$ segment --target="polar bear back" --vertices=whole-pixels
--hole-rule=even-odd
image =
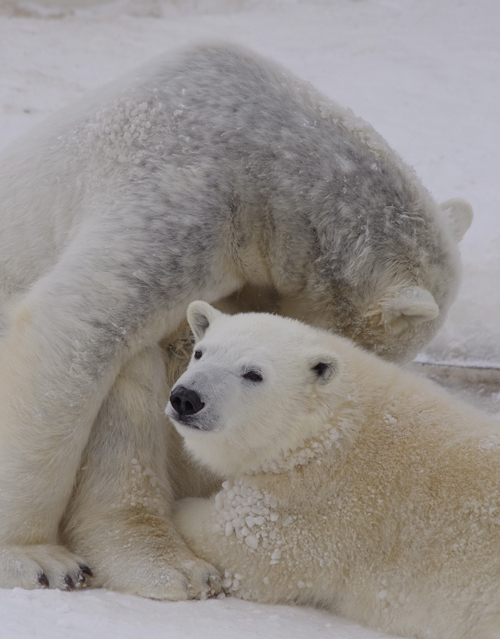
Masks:
[[[280,313],[337,330],[390,359],[410,358],[437,331],[457,290],[459,275],[457,240],[470,220],[470,207],[452,203],[440,210],[414,173],[369,125],[278,65],[237,46],[216,44],[196,47],[171,58],[163,56],[119,80],[90,94],[11,146],[0,162],[0,268],[7,293],[24,290],[53,266],[72,241],[95,243],[94,229],[106,227],[124,233],[124,245],[157,243],[169,258],[168,269],[177,268],[171,246],[174,242],[200,279],[206,269],[202,265],[218,263],[219,278],[228,277],[232,282],[223,288],[230,293],[247,284],[275,289]],[[186,274],[175,272],[178,282],[189,294],[197,285]]]

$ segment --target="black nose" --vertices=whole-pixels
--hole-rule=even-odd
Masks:
[[[205,406],[198,394],[194,391],[181,386],[177,386],[172,392],[170,396],[170,402],[173,407],[180,417],[193,415],[199,412]]]

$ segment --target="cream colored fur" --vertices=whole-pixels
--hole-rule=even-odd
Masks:
[[[430,383],[358,349],[349,341],[283,318],[262,314],[223,316],[204,303],[195,302],[188,311],[202,357],[195,359],[176,385],[196,389],[205,405],[189,425],[181,422],[170,404],[168,411],[193,457],[226,477],[222,490],[213,498],[180,500],[174,521],[194,551],[225,574],[224,588],[238,597],[268,603],[292,603],[316,605],[385,632],[420,639],[492,639],[500,635],[500,423],[449,396]],[[330,378],[311,377],[311,362],[334,362]],[[248,387],[240,372],[247,366],[262,371],[263,380]]]

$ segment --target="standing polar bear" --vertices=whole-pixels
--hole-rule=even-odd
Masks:
[[[500,631],[500,423],[449,396],[431,384],[360,350],[347,340],[292,320],[267,314],[224,315],[204,302],[194,302],[188,309],[189,322],[198,341],[189,367],[173,388],[167,412],[195,458],[226,479],[220,492],[212,498],[180,500],[175,522],[195,552],[226,573],[225,588],[241,598],[268,603],[294,603],[323,606],[333,612],[387,632],[420,639],[495,639]]]
[[[438,207],[413,173],[371,128],[271,62],[227,44],[194,48],[169,59],[162,57],[57,115],[36,132],[16,142],[0,163],[0,587],[71,587],[87,583],[94,572],[94,584],[156,598],[181,599],[218,586],[215,570],[193,555],[171,524],[172,483],[178,496],[190,490],[191,473],[180,467],[166,431],[167,376],[159,341],[172,340],[191,300],[224,301],[234,309],[264,307],[340,332],[389,359],[410,359],[437,331],[457,290],[459,269],[457,242],[470,224],[470,206],[455,199]],[[166,458],[177,464],[169,479]]]

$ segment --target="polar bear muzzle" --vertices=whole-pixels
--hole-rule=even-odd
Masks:
[[[183,386],[175,386],[170,396],[170,403],[176,414],[176,418],[184,424],[195,426],[197,425],[185,422],[185,418],[189,417],[196,414],[202,410],[205,405],[196,391],[187,388]]]

